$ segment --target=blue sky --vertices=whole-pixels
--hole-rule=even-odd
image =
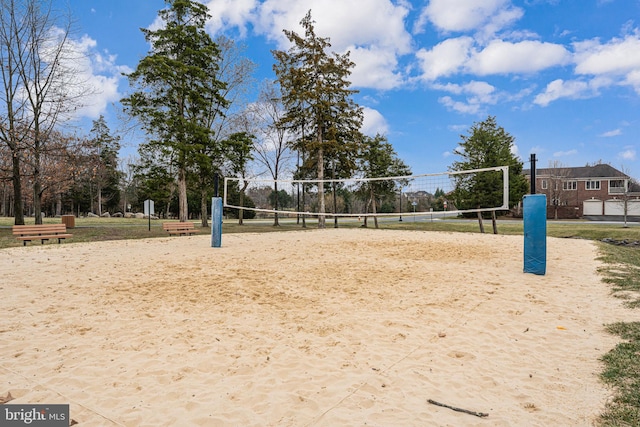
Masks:
[[[492,115],[516,139],[516,154],[528,165],[529,154],[536,153],[541,168],[556,160],[565,166],[582,166],[602,160],[640,180],[640,0],[212,0],[202,0],[209,8],[212,18],[207,27],[212,36],[223,34],[247,45],[246,56],[258,64],[256,79],[273,78],[271,49],[288,49],[282,29],[300,31],[299,22],[310,8],[318,36],[330,37],[333,52],[349,52],[356,65],[351,76],[356,102],[365,109],[365,130],[367,134],[384,133],[402,159],[411,166],[414,174],[444,172],[457,158],[452,153],[472,125]],[[99,90],[88,105],[78,113],[85,122],[105,114],[112,130],[119,129],[118,102],[129,90],[121,73],[131,71],[149,49],[139,28],[154,25],[158,10],[165,6],[164,0],[65,0],[75,20],[73,39],[90,60],[86,76]],[[124,138],[131,152],[138,136]]]

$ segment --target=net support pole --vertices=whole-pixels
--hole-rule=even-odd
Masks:
[[[223,207],[222,198],[218,197],[212,197],[212,214],[211,237],[211,247],[217,248],[221,247],[222,229]]]
[[[530,193],[532,194],[536,194],[536,154],[532,153],[530,157],[530,172],[531,170],[530,179]]]
[[[530,195],[525,195],[523,199],[524,253],[524,272],[539,275],[545,275],[546,271],[546,195],[542,194],[534,194]]]

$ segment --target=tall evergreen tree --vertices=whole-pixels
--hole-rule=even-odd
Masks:
[[[454,153],[463,159],[454,162],[450,168],[451,171],[460,171],[502,166],[509,166],[509,199],[510,207],[516,204],[527,191],[527,180],[522,174],[523,164],[513,152],[515,138],[498,125],[495,116],[489,116],[485,121],[473,124],[468,135],[461,135],[461,141]],[[461,209],[474,209],[500,205],[503,197],[502,173],[498,171],[494,173],[482,173],[457,179],[454,195],[457,207]],[[480,223],[481,231],[483,231],[480,212],[478,216]],[[494,220],[494,234],[497,232]],[[493,217],[495,221],[495,211]]]
[[[187,174],[196,162],[197,153],[211,140],[211,129],[203,118],[210,116],[211,108],[217,108],[224,104],[220,92],[226,85],[218,79],[220,52],[217,45],[205,31],[205,24],[208,17],[206,6],[194,0],[166,0],[169,7],[158,12],[165,26],[156,30],[142,29],[146,39],[151,45],[151,51],[139,63],[135,71],[128,75],[130,84],[138,90],[122,100],[126,111],[138,119],[151,137],[150,143],[143,146],[165,152],[176,166],[179,204],[179,219],[185,222],[188,218],[187,187]]]
[[[101,115],[97,120],[93,121],[91,132],[92,137],[90,142],[93,149],[92,157],[93,169],[92,174],[94,182],[96,186],[97,208],[97,214],[102,216],[102,209],[105,204],[112,208],[117,207],[120,199],[119,189],[120,173],[118,170],[118,152],[120,148],[120,137],[112,135],[106,123],[104,116]]]
[[[328,38],[323,38],[316,35],[310,10],[300,23],[306,32],[303,37],[292,31],[283,31],[293,46],[287,51],[272,51],[276,61],[274,69],[283,94],[282,101],[286,111],[281,124],[301,136],[292,148],[305,153],[305,159],[311,162],[315,168],[318,180],[325,180],[326,158],[338,157],[339,153],[355,153],[360,134],[363,117],[362,109],[354,103],[352,97],[357,91],[349,89],[350,83],[347,79],[355,65],[350,59],[348,53],[342,55],[334,53],[330,54],[326,52],[331,46]],[[320,181],[318,185],[319,212],[325,214],[324,182]],[[318,228],[325,228],[325,216],[319,215]]]

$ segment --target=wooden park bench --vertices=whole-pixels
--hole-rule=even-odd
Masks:
[[[63,239],[72,237],[74,235],[67,233],[66,224],[37,224],[35,225],[14,225],[12,229],[14,237],[15,235],[18,240],[23,241],[24,247],[28,241],[37,240],[41,240],[41,244],[50,239],[58,239],[59,244]]]
[[[195,229],[195,224],[192,222],[167,222],[163,224],[163,230],[167,231],[171,235],[175,234],[180,235],[186,235],[195,234],[199,231]]]

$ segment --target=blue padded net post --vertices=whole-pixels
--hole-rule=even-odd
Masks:
[[[212,197],[212,213],[211,236],[211,247],[215,247],[217,248],[221,247],[222,229],[223,209],[223,205],[222,198],[218,197]]]
[[[524,236],[524,272],[542,275],[546,274],[546,195],[541,194],[524,195],[523,202]]]

